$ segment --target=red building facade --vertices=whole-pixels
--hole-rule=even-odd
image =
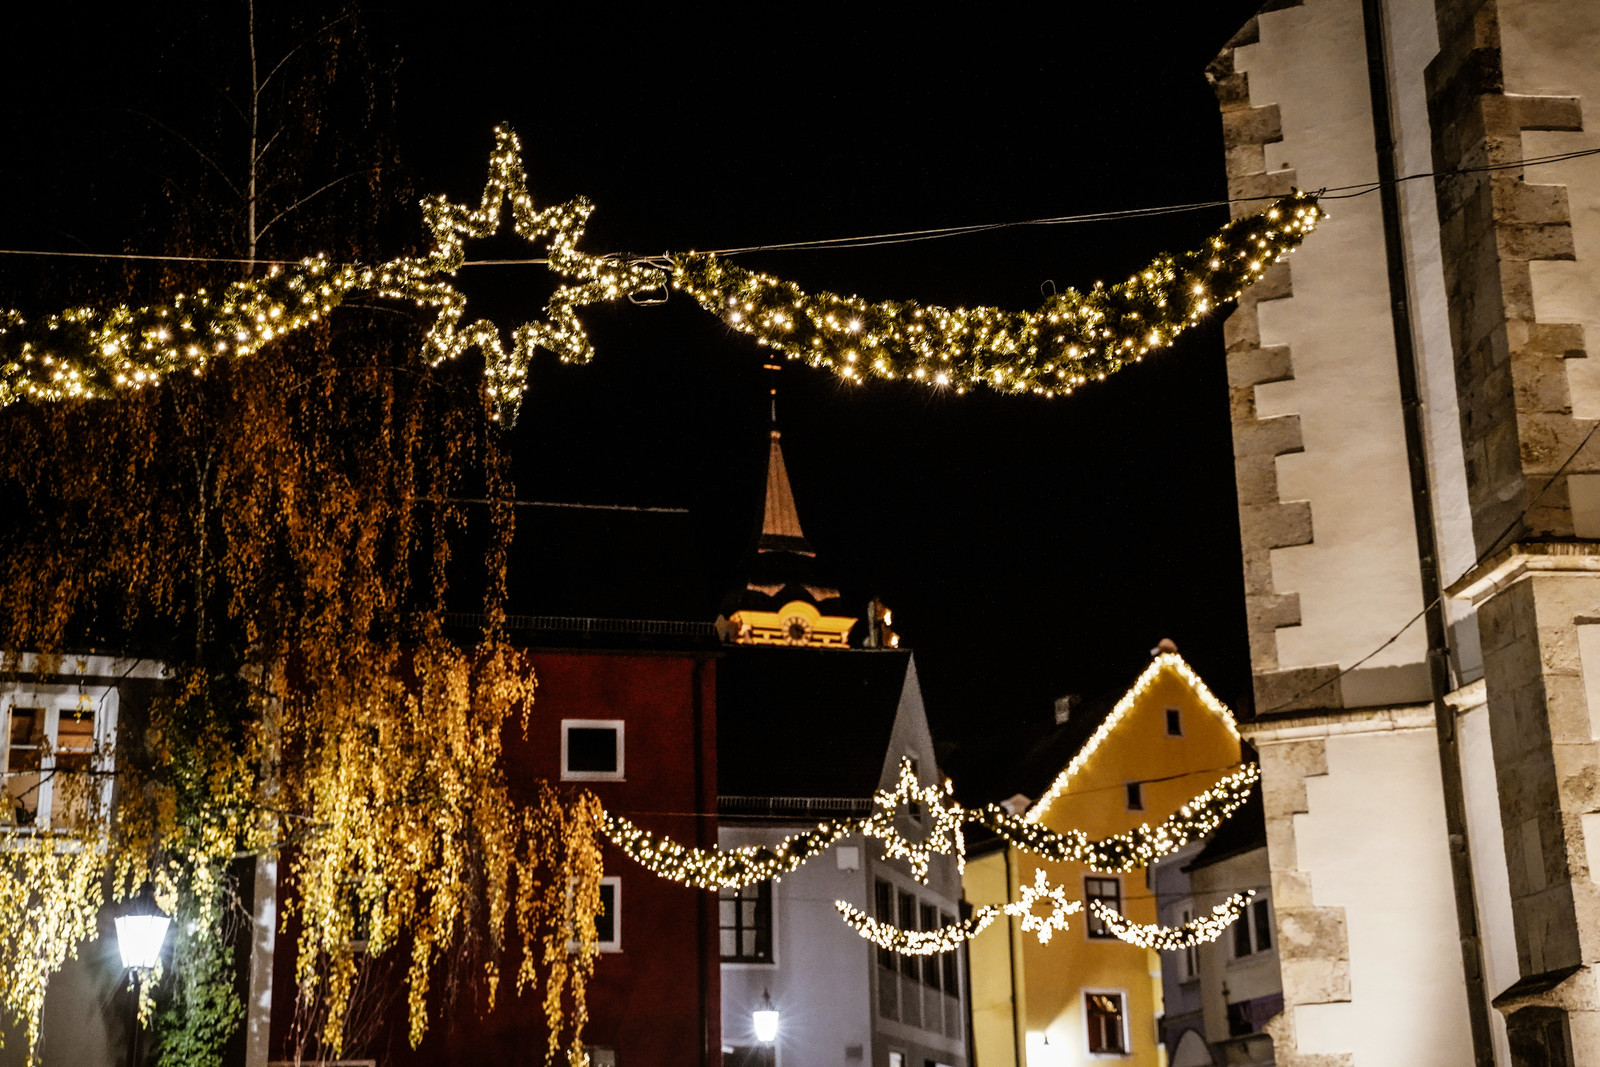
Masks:
[[[529,651],[540,686],[525,735],[515,720],[507,726],[503,757],[513,795],[545,780],[561,789],[591,789],[608,811],[639,821],[680,841],[710,848],[716,844],[716,754],[715,651],[586,649]],[[606,845],[604,892],[607,911],[600,925],[602,952],[588,988],[589,1021],[582,1035],[595,1067],[721,1067],[719,958],[716,896],[655,877]],[[345,1059],[387,1067],[429,1067],[468,1063],[538,1063],[548,1039],[539,989],[518,996],[507,980],[494,1011],[483,1015],[474,996],[447,1007],[431,1004],[428,1035],[416,1051],[406,1045],[403,989],[378,989],[369,994],[383,1017],[363,1049],[347,1049]],[[279,935],[273,955],[272,1061],[293,1063],[294,929]]]

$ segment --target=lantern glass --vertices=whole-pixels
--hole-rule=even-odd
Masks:
[[[756,1038],[762,1043],[771,1044],[776,1040],[779,1026],[779,1013],[772,1004],[769,991],[764,991],[761,1005],[751,1013]]]
[[[121,915],[115,921],[119,949],[124,967],[135,969],[151,969],[158,963],[162,946],[171,920],[165,915]]]

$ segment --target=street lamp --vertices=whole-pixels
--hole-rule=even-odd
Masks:
[[[780,1013],[772,1003],[769,990],[764,990],[762,1002],[758,1008],[751,1013],[756,1039],[766,1046],[768,1051],[767,1061],[770,1065],[775,1062],[775,1049],[774,1044],[778,1035]]]
[[[161,950],[172,919],[159,911],[149,893],[142,893],[131,902],[127,912],[115,919],[116,936],[123,966],[129,970],[133,981],[133,1023],[130,1036],[128,1067],[139,1067],[139,1041],[141,1029],[138,1010],[140,985],[143,978],[159,963]]]

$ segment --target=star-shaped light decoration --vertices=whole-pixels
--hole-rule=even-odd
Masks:
[[[387,295],[410,297],[439,308],[438,316],[425,341],[424,352],[435,366],[476,346],[484,353],[488,393],[496,409],[496,417],[514,421],[526,384],[526,371],[536,347],[547,348],[565,362],[585,363],[594,355],[591,343],[574,311],[578,306],[646,293],[666,286],[666,273],[646,264],[584,253],[576,248],[595,205],[584,197],[539,210],[527,190],[519,140],[510,128],[496,127],[496,143],[481,201],[476,209],[435,196],[422,201],[423,218],[433,234],[434,248],[425,258],[395,260],[381,268],[378,288]],[[545,320],[524,322],[513,330],[511,350],[507,353],[498,326],[484,318],[463,325],[465,297],[446,282],[430,279],[453,274],[463,265],[465,239],[490,237],[499,229],[501,206],[509,200],[514,233],[531,242],[546,238],[548,267],[569,280],[555,291],[545,308]]]
[[[874,797],[874,811],[863,823],[862,834],[883,841],[885,858],[903,858],[910,864],[912,874],[920,883],[927,884],[929,866],[933,855],[956,853],[959,867],[964,868],[964,809],[952,800],[953,786],[948,779],[941,785],[921,786],[910,759],[901,760],[899,778],[895,790],[879,790]],[[921,804],[931,825],[921,841],[909,841],[895,826],[896,813],[901,804]]]
[[[1048,944],[1055,931],[1067,931],[1069,916],[1082,910],[1082,901],[1068,902],[1064,887],[1050,885],[1044,870],[1036,868],[1034,884],[1021,886],[1019,899],[1003,908],[1007,913],[1021,917],[1021,930],[1034,932],[1040,944]],[[1033,906],[1041,900],[1049,900],[1053,905],[1049,914],[1042,916],[1033,911]]]

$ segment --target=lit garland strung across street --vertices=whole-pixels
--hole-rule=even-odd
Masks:
[[[835,906],[843,920],[863,938],[882,948],[904,955],[931,955],[946,952],[977,936],[1002,914],[1021,917],[1021,930],[1034,933],[1041,945],[1048,944],[1055,932],[1064,932],[1069,928],[1068,917],[1082,911],[1082,901],[1068,901],[1065,889],[1049,883],[1044,870],[1036,869],[1034,883],[1022,885],[1019,900],[1003,905],[986,905],[977,909],[967,919],[929,931],[906,930],[875,919],[843,900],[835,900]],[[1043,916],[1034,911],[1035,904],[1042,900],[1051,902],[1051,911]]]
[[[668,838],[659,838],[623,817],[604,812],[600,823],[605,834],[627,855],[658,876],[699,889],[737,888],[787,875],[844,837],[860,831],[862,820],[837,820],[818,823],[817,830],[787,838],[777,846],[749,846],[733,849],[698,849],[682,845]]]
[[[845,837],[859,833],[882,840],[886,857],[906,858],[925,885],[931,855],[964,853],[963,824],[976,821],[1017,847],[1053,861],[1075,861],[1104,871],[1124,872],[1142,867],[1214,829],[1244,802],[1261,773],[1257,764],[1244,765],[1188,801],[1156,829],[1145,827],[1096,841],[1076,829],[1061,834],[1007,813],[993,805],[974,810],[946,801],[953,789],[952,785],[919,787],[908,763],[903,762],[897,788],[876,793],[874,814],[866,818],[821,821],[814,830],[787,838],[776,846],[749,846],[733,849],[696,849],[648,832],[621,816],[605,812],[600,823],[605,833],[626,855],[661,877],[700,889],[737,888],[789,874]],[[898,805],[911,801],[924,804],[934,824],[922,842],[907,841],[893,824]]]
[[[990,307],[946,308],[905,301],[874,302],[827,292],[808,294],[794,283],[737,266],[709,253],[673,255],[673,282],[732,327],[785,354],[859,383],[867,376],[913,380],[962,392],[981,384],[1003,392],[1056,396],[1113,373],[1166,345],[1219,304],[1234,300],[1273,263],[1300,243],[1324,214],[1312,194],[1296,193],[1278,200],[1262,214],[1229,221],[1202,249],[1175,256],[1163,254],[1125,282],[1083,293],[1068,288],[1032,312],[1012,312]]]
[[[437,195],[422,202],[423,216],[435,243],[427,257],[396,259],[373,268],[310,258],[289,269],[274,265],[263,279],[235,282],[214,298],[204,290],[176,297],[170,305],[75,308],[31,322],[14,310],[0,309],[0,408],[22,399],[41,401],[107,397],[119,391],[153,386],[175,372],[201,373],[210,359],[251,355],[264,345],[326,317],[354,289],[439,309],[422,351],[433,366],[478,347],[484,354],[486,387],[498,416],[514,422],[535,347],[547,348],[565,362],[588,362],[594,349],[575,313],[577,306],[637,295],[666,286],[665,272],[647,265],[583,253],[576,247],[595,205],[583,197],[537,211],[527,190],[518,139],[510,129],[498,128],[487,181],[476,211]],[[546,306],[547,320],[517,325],[509,353],[496,326],[485,318],[462,326],[466,297],[440,276],[453,275],[464,263],[464,238],[486,238],[498,231],[502,202],[509,200],[516,235],[530,241],[547,238],[549,267],[572,281],[558,287]]]
[[[1177,927],[1167,927],[1134,923],[1097,899],[1091,902],[1091,911],[1115,937],[1140,947],[1167,950],[1185,948],[1214,941],[1239,918],[1254,890],[1233,895],[1212,909],[1212,915],[1198,917]]]
[[[15,402],[100,398],[158,383],[175,372],[201,373],[211,359],[246,355],[329,314],[354,290],[438,309],[422,350],[434,366],[477,347],[484,354],[486,387],[498,416],[514,422],[535,347],[547,348],[565,362],[587,363],[594,349],[574,310],[584,305],[642,295],[667,286],[667,272],[640,261],[583,253],[576,248],[595,205],[583,197],[540,210],[528,194],[519,141],[511,130],[498,127],[485,188],[476,210],[435,195],[421,206],[435,245],[425,257],[401,257],[375,267],[311,259],[227,286],[215,298],[203,290],[152,306],[79,307],[31,321],[15,310],[0,309],[0,408]],[[1058,294],[1033,312],[938,307],[909,301],[872,304],[856,297],[805,293],[792,283],[752,272],[709,254],[673,254],[672,286],[687,290],[701,305],[768,346],[857,382],[870,375],[965,390],[981,383],[1006,392],[1060,395],[1140,360],[1261,277],[1269,265],[1297,245],[1324,215],[1313,195],[1297,193],[1279,200],[1264,213],[1228,223],[1200,250],[1158,257],[1123,284]],[[515,234],[531,242],[546,239],[548,267],[568,279],[550,296],[543,319],[514,327],[508,350],[498,327],[486,318],[464,323],[466,299],[448,280],[464,263],[465,239],[492,237],[508,200]]]
[[[992,805],[966,813],[967,818],[995,832],[1016,847],[1054,861],[1078,862],[1103,872],[1123,873],[1148,866],[1152,862],[1181,848],[1190,841],[1210,833],[1244,803],[1261,774],[1257,764],[1247,764],[1181,806],[1174,814],[1154,829],[1144,824],[1129,832],[1095,841],[1079,830],[1058,832]]]
[[[844,901],[838,900],[834,904],[844,921],[862,937],[879,947],[902,955],[923,956],[947,952],[980,933],[1007,910],[1001,906],[989,905],[976,909],[968,919],[930,931],[907,930],[875,919]]]

